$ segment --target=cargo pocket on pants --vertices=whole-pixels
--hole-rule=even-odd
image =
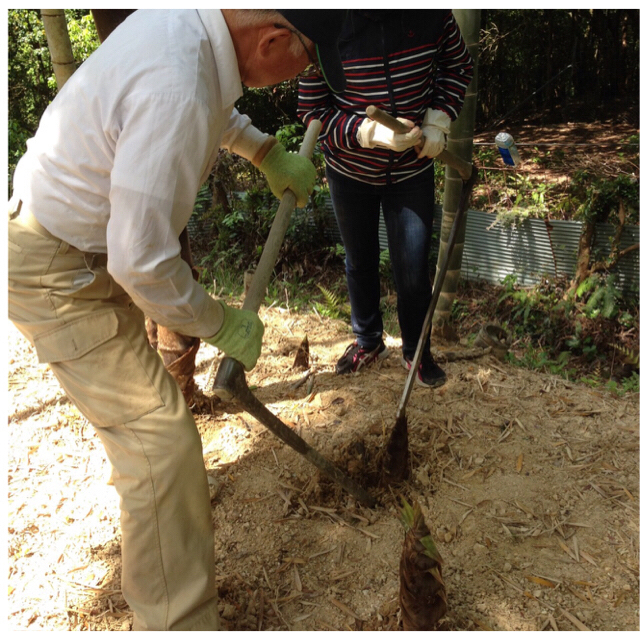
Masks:
[[[128,337],[119,328],[120,320],[114,309],[108,309],[79,318],[33,338],[39,362],[48,363],[67,394],[86,418],[96,427],[107,427],[130,422],[164,405],[162,398],[143,364],[145,353],[137,353]],[[149,363],[153,368],[158,366],[157,359],[150,358]]]

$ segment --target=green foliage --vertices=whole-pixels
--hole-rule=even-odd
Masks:
[[[526,219],[572,219],[590,222],[607,222],[620,225],[619,212],[622,205],[625,216],[624,224],[638,224],[638,179],[633,173],[620,172],[614,177],[583,170],[572,171],[559,163],[555,168],[568,173],[571,179],[566,183],[541,179],[544,174],[523,174],[512,171],[500,175],[488,170],[482,171],[485,189],[476,189],[473,198],[473,208],[496,214],[496,222],[506,226],[517,226]],[[475,162],[480,166],[495,167],[487,151],[481,148],[475,152]],[[530,154],[528,159],[532,164],[536,157]],[[624,165],[631,168],[632,161],[629,155],[630,164]]]
[[[280,143],[284,146],[287,151],[294,152],[298,151],[304,139],[305,129],[304,125],[300,122],[296,122],[284,125],[276,132],[276,137]]]
[[[350,308],[348,303],[341,294],[318,283],[317,287],[323,295],[323,300],[314,303],[314,308],[319,315],[335,319],[341,319],[347,321],[350,319]]]
[[[318,287],[323,295],[328,308],[333,312],[337,312],[339,307],[341,303],[339,300],[338,295],[334,292],[329,290],[324,286],[319,284]]]
[[[601,388],[607,391],[617,397],[621,397],[627,394],[632,394],[637,395],[640,391],[640,383],[637,371],[633,371],[630,375],[620,379],[612,378],[607,381],[603,384],[601,377],[594,375],[587,375],[578,377],[579,382],[583,383],[593,388]]]
[[[206,268],[211,272],[215,272],[219,268],[235,264],[240,272],[254,267],[259,258],[277,209],[277,200],[268,190],[250,189],[241,196],[235,196],[230,201],[231,209],[225,212],[220,206],[213,210],[208,219],[208,235],[211,240],[209,244],[209,255],[202,259],[201,266]]]
[[[505,180],[505,185],[500,191],[502,196],[493,209],[497,215],[496,220],[505,226],[517,226],[525,220],[532,218],[545,218],[549,213],[548,195],[552,188],[548,183],[531,180],[527,175],[516,173],[510,173]]]
[[[503,280],[504,291],[498,300],[498,307],[507,299],[511,305],[510,318],[521,332],[528,332],[537,331],[541,323],[545,323],[547,318],[545,318],[548,308],[559,301],[547,295],[542,288],[537,287],[524,289],[518,286],[516,276],[510,275]]]
[[[638,324],[637,300],[626,298],[618,291],[614,275],[604,276],[594,275],[587,279],[574,291],[563,281],[546,280],[533,287],[519,287],[514,276],[507,277],[503,283],[504,289],[496,305],[499,316],[520,345],[523,353],[518,357],[509,353],[510,362],[528,368],[545,371],[575,380],[584,378],[585,367],[591,367],[593,381],[608,375],[613,361],[624,363],[632,352],[629,341],[637,340]],[[620,342],[612,343],[612,335],[619,336]],[[621,383],[618,388],[628,385]]]
[[[332,250],[335,256],[340,259],[344,261],[346,258],[346,251],[343,245],[338,243],[334,246]]]
[[[72,47],[74,58],[78,64],[87,59],[98,47],[100,43],[95,23],[91,14],[85,10],[65,10],[67,22],[67,27]]]
[[[633,371],[630,376],[618,381],[619,380],[611,380],[607,382],[605,386],[608,391],[615,395],[620,396],[630,393],[637,395],[640,391],[640,379],[637,371]]]
[[[390,283],[393,282],[392,265],[390,256],[390,252],[388,247],[380,252],[379,260],[381,280],[386,281]]]
[[[250,116],[254,125],[260,130],[273,135],[278,131],[296,121],[298,80],[292,79],[273,87],[259,88],[246,88],[243,95],[236,104],[239,111]]]
[[[624,297],[616,286],[616,278],[613,273],[606,277],[599,274],[594,274],[585,279],[578,287],[576,291],[576,299],[588,296],[583,311],[586,316],[593,319],[600,315],[605,318],[612,319],[616,317],[620,311],[620,304],[624,302]]]
[[[445,184],[446,166],[441,162],[434,162],[434,202],[437,204],[442,204],[443,200]]]
[[[385,249],[380,252],[379,263],[380,280],[382,292],[387,291],[388,295],[382,295],[380,302],[380,309],[382,316],[384,329],[387,334],[396,337],[400,337],[400,330],[397,312],[397,296],[392,293],[395,289],[395,285],[389,249]],[[433,251],[433,256],[437,259],[437,252]],[[432,266],[435,271],[435,263]]]
[[[592,172],[586,171],[577,171],[574,176],[569,192],[569,197],[577,204],[575,218],[590,221],[618,223],[618,212],[621,204],[625,207],[627,216],[626,222],[638,224],[638,181],[635,176],[626,174],[619,175],[613,179],[596,175]]]
[[[195,248],[202,256],[199,260],[199,267],[208,275],[203,284],[211,284],[221,271],[234,271],[239,274],[257,265],[280,202],[268,189],[252,188],[243,193],[226,192],[229,206],[227,210],[219,204],[213,207],[205,186],[197,199],[192,225],[198,230],[193,232]],[[293,213],[283,241],[276,269],[282,279],[291,282],[302,277],[303,273],[320,269],[324,263],[332,259],[332,252],[324,247],[328,244],[324,237],[326,225],[325,214],[310,203],[304,210],[296,209]],[[202,210],[198,211],[199,202],[203,203]]]
[[[565,341],[566,346],[569,347],[570,351],[564,351],[559,355],[567,354],[567,358],[572,353],[576,353],[583,356],[588,361],[593,360],[596,356],[597,352],[597,348],[593,343],[593,339],[589,336],[584,334],[582,323],[576,319],[574,327],[574,334]]]
[[[507,360],[514,365],[537,371],[546,372],[564,377],[570,379],[574,377],[577,372],[577,369],[569,367],[570,353],[566,351],[560,352],[557,358],[552,358],[548,351],[535,348],[533,345],[528,345],[521,358],[516,358],[512,353],[507,354]]]

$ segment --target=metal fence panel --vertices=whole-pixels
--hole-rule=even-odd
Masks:
[[[582,223],[574,221],[548,221],[528,219],[516,227],[507,227],[495,222],[495,215],[470,210],[468,214],[463,261],[463,276],[469,279],[480,279],[499,284],[508,275],[515,275],[519,284],[527,286],[537,283],[541,277],[572,277],[575,273],[580,236],[582,231]],[[612,270],[618,277],[618,284],[621,289],[629,292],[637,290],[639,279],[638,251],[633,251],[622,258]],[[594,255],[608,256],[615,229],[611,224],[597,224],[596,229],[596,239],[594,243]],[[637,244],[639,239],[639,230],[637,226],[625,227],[620,245],[621,249]]]
[[[582,228],[582,222],[554,220],[548,222],[536,219],[527,219],[515,227],[505,226],[496,221],[496,215],[473,210],[468,210],[461,277],[472,280],[483,280],[499,285],[507,275],[515,275],[518,283],[524,286],[535,285],[543,277],[573,277],[576,267],[578,246]],[[638,251],[633,251],[623,257],[613,271],[618,277],[618,284],[625,292],[636,292],[638,288],[640,268]],[[615,229],[611,224],[597,224],[594,254],[608,255]],[[621,241],[620,250],[639,243],[639,226],[626,226]],[[330,216],[329,234],[331,242],[340,242],[340,236],[333,214],[330,198],[328,196],[324,208]],[[379,224],[380,250],[388,247],[384,221],[381,212]],[[443,207],[436,205],[434,213],[434,233],[439,235]],[[436,251],[438,244],[434,242],[432,246]]]

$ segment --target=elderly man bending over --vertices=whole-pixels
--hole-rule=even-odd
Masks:
[[[313,187],[315,172],[310,160],[289,153],[233,108],[243,88],[268,86],[296,76],[311,63],[321,66],[328,83],[339,91],[345,85],[336,43],[346,12],[338,10],[141,10],[131,14],[81,66],[48,107],[15,172],[13,195],[9,204],[9,316],[35,347],[40,361],[48,363],[67,394],[96,429],[114,469],[114,483],[121,500],[122,592],[134,613],[134,630],[214,630],[219,628],[214,567],[214,543],[208,488],[199,433],[179,388],[145,338],[144,314],[169,329],[210,342],[251,370],[261,352],[263,325],[255,313],[234,309],[207,295],[180,257],[179,236],[190,217],[198,189],[210,173],[220,146],[250,160],[263,171],[276,196],[291,188],[302,207]]]

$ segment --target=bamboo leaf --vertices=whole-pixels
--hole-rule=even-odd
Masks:
[[[431,535],[427,535],[420,539],[420,541],[424,548],[423,553],[426,556],[436,561],[441,564],[443,562],[441,557],[438,551]]]
[[[403,504],[401,512],[401,520],[404,527],[406,531],[409,531],[412,527],[414,523],[414,513],[413,509],[405,499],[405,498],[401,496],[401,500]]]

